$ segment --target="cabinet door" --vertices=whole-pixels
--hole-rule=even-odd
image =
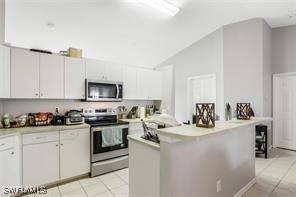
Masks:
[[[19,150],[18,146],[13,148],[2,151],[0,151],[0,186],[19,186],[21,185],[20,180],[20,163]],[[1,192],[0,194],[1,196]]]
[[[57,141],[55,142],[49,142],[37,144],[25,145],[23,147],[23,186],[31,186],[42,185],[51,183],[55,182],[59,180],[59,142]]]
[[[0,45],[0,98],[9,98],[10,96],[10,49],[11,48]]]
[[[90,172],[90,129],[89,128],[85,129],[81,129],[65,131],[60,131],[60,176],[61,180],[80,175],[85,174]]]
[[[83,59],[66,57],[65,60],[65,98],[72,99],[84,99],[85,89],[85,64]]]
[[[137,88],[137,73],[138,69],[134,67],[124,67],[123,72],[123,99],[138,99]]]
[[[149,86],[149,79],[150,81],[148,74],[147,74],[149,70],[147,69],[139,69],[137,73],[137,91],[138,97],[139,99],[148,100],[149,98],[149,90],[148,92]]]
[[[148,94],[149,94],[148,98],[152,100],[161,100],[162,98],[162,73],[158,71],[154,71],[152,70],[147,73],[149,78],[149,85]]]
[[[86,68],[86,78],[96,80],[104,80],[105,78],[105,63],[103,61],[88,59],[85,60]]]
[[[116,65],[110,65],[110,64],[106,66],[105,79],[109,81],[122,81],[122,74],[123,76],[122,70],[122,66]]]
[[[59,99],[64,98],[64,57],[56,55],[40,54],[40,98],[54,98]]]
[[[26,50],[14,48],[12,48],[11,51],[11,97],[14,98],[39,98],[39,54],[37,53]]]

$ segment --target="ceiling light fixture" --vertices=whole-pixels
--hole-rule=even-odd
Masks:
[[[179,8],[164,0],[140,0],[140,2],[142,2],[144,4],[156,9],[169,15],[172,16],[176,15],[180,10]]]

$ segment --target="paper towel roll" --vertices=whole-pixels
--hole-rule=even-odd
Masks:
[[[145,117],[145,107],[140,107],[140,119],[144,119]]]

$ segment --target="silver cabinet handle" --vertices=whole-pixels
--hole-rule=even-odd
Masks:
[[[14,152],[9,153],[12,155],[14,155]]]
[[[57,147],[60,145],[56,144],[56,148]]]
[[[60,145],[63,146],[65,144],[61,143]]]
[[[40,94],[36,93],[35,96],[38,96]]]
[[[6,143],[2,143],[1,145],[0,143],[0,146],[4,146],[5,144]]]
[[[41,93],[41,96],[43,96],[43,93]]]

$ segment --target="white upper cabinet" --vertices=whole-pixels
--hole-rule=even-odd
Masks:
[[[97,60],[89,59],[87,59],[85,60],[86,64],[86,78],[94,80],[99,80],[118,81],[122,81],[122,66],[118,65],[114,65],[111,63],[106,62]]]
[[[12,48],[11,51],[11,97],[14,98],[39,98],[39,53],[32,52],[27,50]]]
[[[125,66],[123,70],[123,99],[138,99],[137,86],[137,77],[138,69],[134,67]]]
[[[161,92],[162,84],[162,73],[159,71],[144,69],[139,69],[137,73],[137,84],[138,84],[137,88],[138,98],[146,100],[161,100],[162,96],[162,90]]]
[[[65,57],[65,98],[70,99],[84,99],[85,97],[85,63],[84,59],[75,58]]]
[[[149,83],[150,79],[149,80],[148,71],[150,70],[143,69],[139,69],[137,73],[136,80],[137,78],[137,90],[138,98],[146,100],[149,100],[149,95],[148,91],[149,87]]]
[[[147,99],[157,100],[161,100],[162,98],[162,73],[159,71],[155,71],[152,70],[148,71],[147,75],[149,79],[148,80],[149,84],[148,85],[148,92],[149,98]]]
[[[86,70],[86,78],[96,80],[104,80],[105,70],[105,66],[103,62],[101,61],[91,59],[87,59],[85,60]]]
[[[5,46],[0,45],[0,98],[9,98],[10,96],[10,48]]]
[[[40,54],[40,98],[44,98],[49,99],[54,98],[59,99],[64,98],[64,58],[63,56],[55,55],[44,54]]]
[[[107,65],[105,68],[105,80],[112,81],[122,81],[123,79],[122,66],[116,65]]]

